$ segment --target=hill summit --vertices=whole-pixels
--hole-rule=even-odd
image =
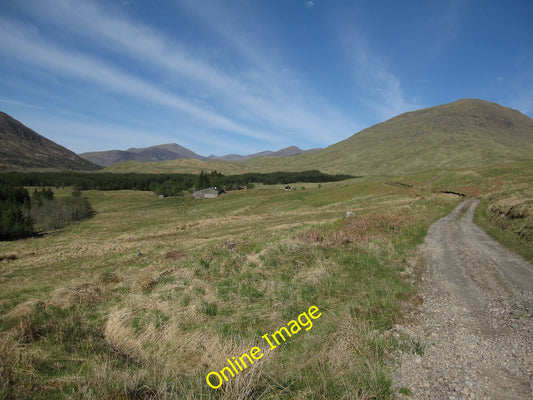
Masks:
[[[450,103],[405,113],[363,130],[344,140],[315,153],[293,158],[290,164],[281,159],[269,164],[268,168],[274,170],[295,170],[316,169],[328,173],[344,173],[356,175],[409,173],[433,169],[471,167],[529,159],[533,159],[533,119],[513,109],[504,107],[498,104],[476,99],[463,99]],[[254,160],[250,160],[247,165],[247,170],[255,170]]]
[[[533,158],[533,120],[516,110],[478,99],[463,99],[455,102],[403,114],[361,131],[347,139],[331,146],[316,154],[317,161],[328,162],[330,173],[331,169],[362,173],[391,172],[413,172],[430,169],[476,166]]]
[[[0,170],[31,169],[85,170],[92,170],[99,169],[100,167],[80,157],[71,151],[42,136],[13,118],[4,112],[0,112]]]
[[[131,148],[127,150],[113,150],[81,153],[79,156],[89,161],[102,166],[109,166],[120,162],[129,161],[152,162],[158,162],[183,158],[187,158],[202,159],[202,157],[190,150],[175,143],[159,145],[144,148]]]

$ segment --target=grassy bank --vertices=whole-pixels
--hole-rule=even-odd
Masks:
[[[510,168],[488,170],[487,174],[498,174],[497,183],[495,190],[482,196],[482,200],[477,210],[474,221],[490,235],[511,250],[521,255],[533,263],[533,163],[524,163]]]

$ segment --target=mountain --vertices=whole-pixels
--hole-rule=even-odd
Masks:
[[[145,148],[131,148],[125,151],[119,150],[115,150],[96,152],[89,152],[80,154],[81,157],[89,161],[102,166],[107,166],[126,161],[157,162],[182,158],[188,158],[203,159],[205,158],[177,144],[164,144]]]
[[[319,149],[302,150],[296,146],[289,146],[291,147],[284,148],[275,152],[271,151],[265,151],[248,155],[231,154],[223,156],[217,156],[211,155],[206,159],[209,161],[213,160],[234,161],[238,162],[247,160],[258,157],[290,157],[298,155],[306,154],[315,152],[321,150]]]
[[[211,155],[208,157],[201,156],[186,148],[174,143],[154,146],[145,148],[131,148],[125,151],[119,150],[115,150],[96,152],[90,152],[79,154],[83,158],[94,163],[105,167],[122,162],[128,161],[151,162],[157,162],[180,159],[195,159],[205,161],[215,160],[230,161],[244,161],[252,158],[270,156],[286,157],[303,154],[310,152],[317,151],[318,149],[304,151],[295,146],[287,147],[276,152],[266,151],[249,155],[243,155],[233,154],[222,156]]]
[[[300,168],[313,166],[326,172],[343,172],[356,174],[395,173],[406,173],[432,169],[481,166],[533,158],[533,120],[516,110],[483,100],[473,99],[463,99],[451,103],[402,114],[366,129],[317,153],[301,157],[296,164]]]
[[[80,170],[95,170],[100,168],[100,167],[80,157],[71,151],[42,136],[5,113],[0,112],[0,170],[39,169]]]
[[[217,160],[206,162],[195,160],[177,160],[143,166],[147,172],[151,170],[159,172],[194,172],[216,170],[226,174],[251,172],[296,171],[316,169],[328,173],[343,173],[356,175],[401,174],[426,170],[484,166],[528,159],[533,159],[533,120],[516,110],[478,99],[463,99],[451,103],[405,113],[363,130],[344,140],[319,151],[292,157],[258,157],[238,163]],[[109,171],[125,172],[139,170],[139,166],[132,162],[115,166]]]

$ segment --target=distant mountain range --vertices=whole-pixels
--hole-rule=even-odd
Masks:
[[[195,173],[216,170],[225,174],[236,174],[249,172],[300,171],[316,169],[326,173],[339,173],[356,175],[401,174],[436,169],[476,167],[533,159],[533,120],[519,111],[479,99],[462,99],[454,102],[405,113],[363,130],[342,141],[316,152],[290,157],[263,158],[259,157],[236,163],[232,162],[188,160],[175,160],[147,165],[133,162],[119,164],[106,168],[110,172],[154,172],[163,173],[180,172]]]
[[[0,170],[41,169],[74,170],[94,170],[102,168],[80,157],[71,151],[42,136],[5,113],[0,112]]]
[[[275,152],[271,151],[265,151],[248,155],[231,154],[223,156],[219,156],[211,155],[207,157],[201,156],[186,148],[174,143],[168,144],[158,145],[145,148],[131,148],[127,150],[115,150],[96,152],[88,152],[79,154],[81,157],[91,162],[105,167],[125,161],[157,162],[180,159],[195,159],[205,161],[217,160],[228,161],[243,161],[258,157],[289,157],[318,151],[321,149],[302,150],[295,146],[288,147]]]
[[[182,158],[188,158],[203,159],[199,155],[177,144],[166,144],[143,148],[131,148],[127,150],[113,150],[97,152],[89,152],[78,154],[83,158],[93,163],[106,167],[118,163],[126,161],[157,162]]]
[[[83,158],[38,134],[6,114],[0,112],[0,169],[53,169],[90,170],[99,169],[97,165],[108,166],[105,170],[109,172],[178,173],[195,173],[216,170],[225,174],[256,172],[319,170],[326,173],[339,173],[357,175],[400,174],[435,169],[477,167],[524,160],[533,160],[533,119],[513,109],[478,99],[463,99],[451,103],[405,113],[363,130],[342,141],[320,150],[316,149],[303,151],[296,147],[290,147],[274,152],[264,152],[243,156],[234,154],[220,157],[213,156],[203,157],[177,144],[169,144],[123,151],[117,150],[82,154]]]

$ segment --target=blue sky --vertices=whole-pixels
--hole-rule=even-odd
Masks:
[[[306,0],[128,0],[124,1],[2,0],[0,4],[0,108],[36,131],[76,152],[123,149],[175,142],[202,155],[236,153],[243,154],[295,145],[304,149],[327,146],[400,113],[472,96],[515,108],[533,118],[533,1],[447,0],[390,1]]]

